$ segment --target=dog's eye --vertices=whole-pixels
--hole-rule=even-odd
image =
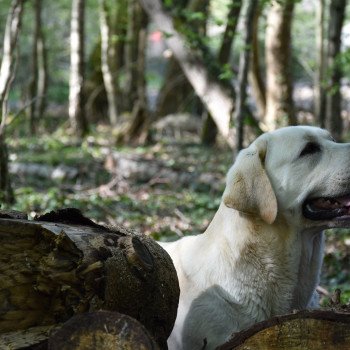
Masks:
[[[321,148],[319,144],[313,142],[309,142],[309,144],[308,142],[302,151],[301,150],[300,157],[307,155],[316,153],[321,151]]]

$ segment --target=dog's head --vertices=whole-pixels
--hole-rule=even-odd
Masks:
[[[327,131],[313,127],[300,126],[284,128],[264,134],[255,140],[248,148],[241,151],[234,164],[228,172],[226,188],[223,197],[223,201],[226,206],[237,210],[248,215],[259,217],[267,223],[272,225],[278,217],[282,217],[293,225],[334,227],[339,226],[347,226],[350,221],[350,144],[340,144],[335,142]]]

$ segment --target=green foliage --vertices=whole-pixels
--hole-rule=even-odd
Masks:
[[[349,47],[340,53],[336,59],[336,64],[341,70],[344,76],[346,76],[346,77],[350,75],[350,49]]]
[[[350,272],[350,235],[348,229],[335,229],[326,231],[326,253],[324,259],[325,266],[322,277],[322,283],[329,286],[330,290],[333,291],[337,288],[340,288],[342,292],[341,297],[342,298],[341,302],[345,304],[350,301],[350,282],[349,278]],[[327,303],[326,299],[325,303]]]
[[[222,67],[222,71],[219,75],[219,79],[222,80],[226,80],[230,81],[234,76],[234,73],[230,64],[224,64]]]

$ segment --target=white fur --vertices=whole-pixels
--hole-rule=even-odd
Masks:
[[[350,144],[336,144],[327,131],[312,127],[287,127],[261,136],[248,148],[241,152],[228,174],[226,187],[220,207],[204,234],[183,238],[175,242],[162,244],[172,258],[177,271],[180,285],[180,296],[177,319],[172,333],[168,341],[169,349],[212,349],[226,341],[231,334],[262,320],[298,309],[318,306],[318,297],[315,289],[318,284],[323,255],[323,230],[328,227],[345,226],[336,220],[326,221],[314,221],[305,219],[302,214],[302,205],[307,197],[327,197],[350,191],[349,169],[350,165]],[[309,140],[314,140],[322,146],[322,153],[303,157],[298,156]]]

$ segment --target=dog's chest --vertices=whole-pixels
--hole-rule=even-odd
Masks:
[[[286,257],[282,259],[277,259],[268,254],[258,256],[252,256],[248,254],[239,265],[237,264],[232,274],[233,278],[231,287],[227,286],[233,301],[238,303],[245,307],[248,313],[252,315],[255,321],[263,320],[274,315],[284,313],[289,311],[291,307],[293,291],[297,282],[298,268],[292,258]]]

